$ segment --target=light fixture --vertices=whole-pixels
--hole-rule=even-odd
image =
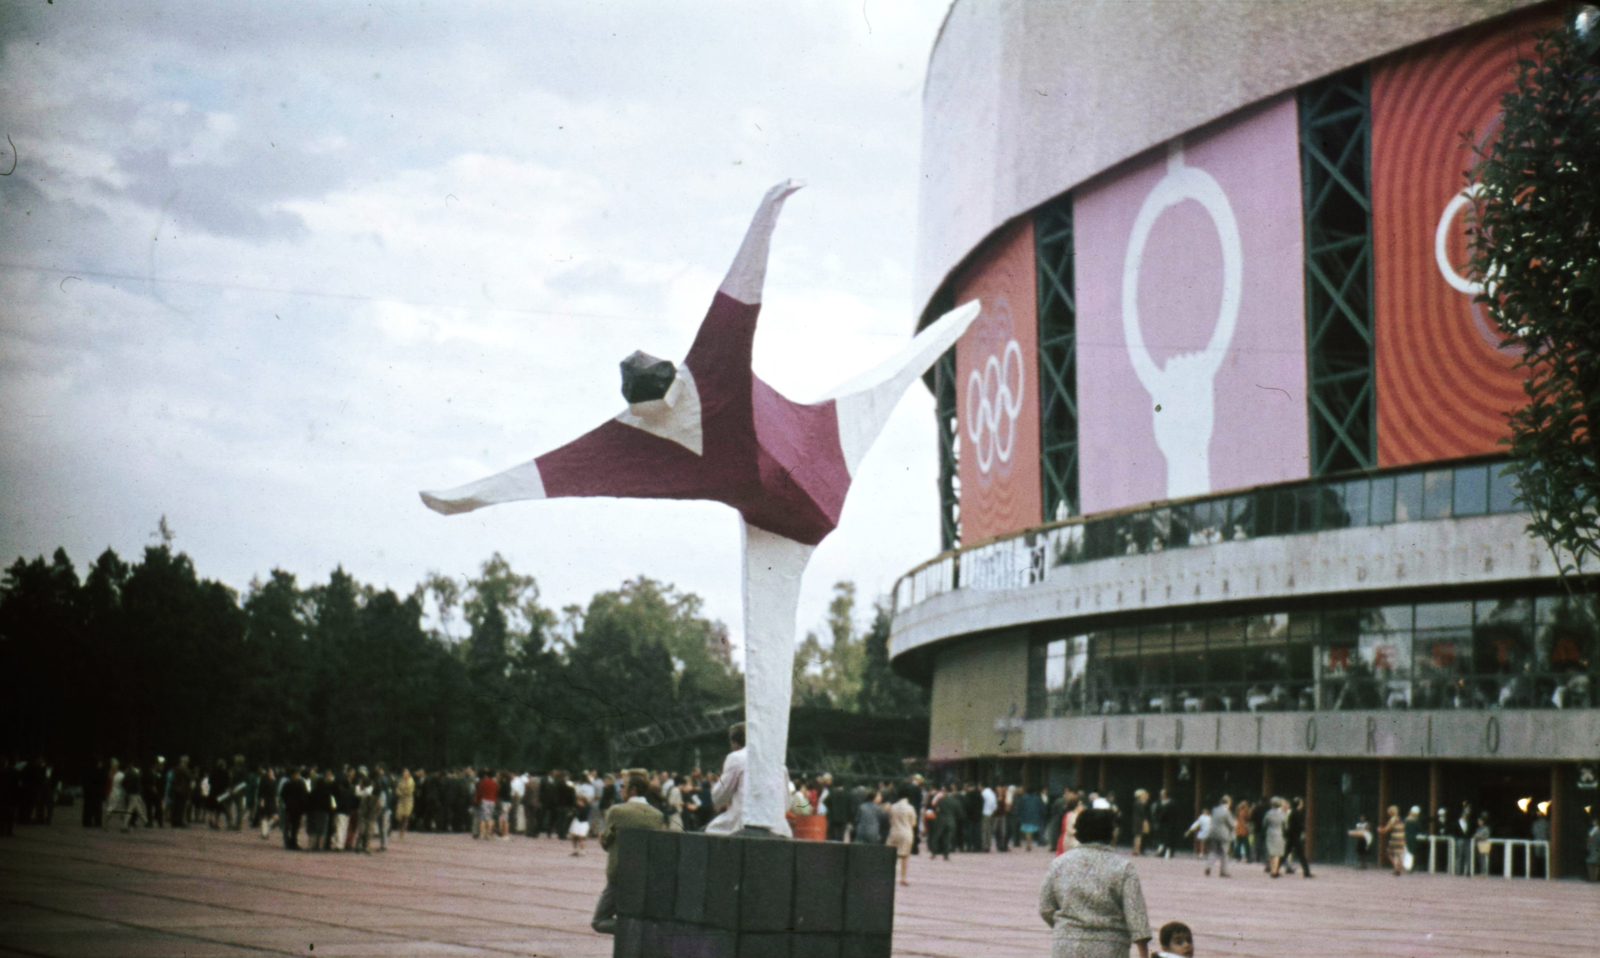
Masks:
[[[1549,800],[1538,803],[1537,808],[1541,816],[1542,815],[1546,815],[1550,804]]]
[[[1532,800],[1531,797],[1525,797],[1517,800],[1517,805],[1522,812],[1526,813]]]
[[[1576,41],[1575,45],[1578,53],[1585,58],[1593,59],[1600,51],[1600,9],[1592,5],[1585,5],[1577,10],[1570,23],[1570,28]]]

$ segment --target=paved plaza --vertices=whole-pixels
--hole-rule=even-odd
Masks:
[[[611,940],[588,932],[588,918],[603,882],[604,856],[594,847],[585,858],[571,858],[567,846],[547,839],[476,842],[463,835],[411,835],[381,855],[290,853],[250,832],[135,830],[131,835],[89,830],[59,818],[54,826],[19,827],[16,839],[0,840],[0,956],[300,956],[515,955],[587,958],[610,955]],[[1146,860],[1139,866],[1153,922],[1181,919],[1195,927],[1202,956],[1561,956],[1595,952],[1600,886],[1581,883],[1461,878],[1324,868],[1310,882],[1297,876],[1271,880],[1258,868],[1236,867],[1228,880],[1205,879],[1194,859]],[[1047,854],[1013,853],[955,856],[950,862],[913,859],[911,887],[898,889],[895,955],[961,958],[1042,958],[1049,954],[1049,934],[1034,911]]]

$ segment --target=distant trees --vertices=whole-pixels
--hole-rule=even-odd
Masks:
[[[537,583],[495,553],[472,579],[459,581],[433,575],[407,596],[361,584],[341,568],[309,587],[281,568],[252,583],[243,600],[221,583],[199,577],[189,559],[163,539],[131,565],[108,549],[81,580],[66,552],[13,563],[0,578],[0,751],[58,756],[248,755],[252,760],[337,762],[382,760],[410,764],[604,765],[611,735],[658,718],[742,702],[742,677],[734,666],[726,628],[704,617],[700,598],[644,577],[594,596],[586,608],[568,608],[565,622],[541,603]],[[427,606],[431,599],[438,618],[430,628]]]
[[[201,577],[167,536],[131,564],[107,549],[80,578],[66,552],[14,562],[0,578],[0,751],[86,758],[191,754],[198,760],[243,753],[253,761],[381,761],[428,766],[483,763],[540,767],[609,764],[612,735],[666,718],[741,704],[744,689],[725,626],[704,616],[701,598],[643,576],[557,614],[541,603],[537,582],[495,553],[470,580],[431,575],[407,596],[363,584],[339,567],[323,582],[305,586],[281,568],[252,583],[242,600],[226,585]],[[888,670],[889,615],[881,605],[864,635],[855,628],[856,587],[838,582],[827,615],[828,645],[809,633],[796,660],[796,704],[891,715],[927,715],[927,693]]]
[[[865,634],[857,634],[855,622],[856,588],[853,582],[836,582],[826,621],[831,641],[825,647],[815,632],[809,632],[797,649],[794,671],[795,705],[834,708],[870,714],[925,717],[928,713],[928,692],[920,686],[896,675],[890,670],[888,648],[891,619],[889,608],[881,602],[875,605],[873,621]]]

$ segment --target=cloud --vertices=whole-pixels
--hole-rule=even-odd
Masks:
[[[804,400],[885,356],[909,333],[919,80],[941,11],[933,4],[872,2],[763,9],[725,1],[669,9],[657,4],[206,4],[26,5],[0,25],[0,98],[21,157],[17,176],[0,181],[0,442],[0,553],[33,555],[63,545],[82,563],[108,545],[135,556],[164,513],[201,570],[239,588],[276,566],[314,582],[340,563],[361,579],[408,590],[430,569],[468,575],[495,549],[539,578],[547,602],[560,607],[644,573],[705,596],[708,611],[740,633],[737,518],[720,504],[593,501],[519,504],[445,520],[420,507],[415,489],[464,481],[562,443],[620,409],[615,362],[635,348],[674,358],[684,353],[761,195],[773,181],[800,175],[812,184],[789,202],[777,232],[755,362],[762,377]],[[919,393],[908,399],[858,475],[841,529],[817,551],[801,605],[802,626],[823,618],[832,581],[852,577],[870,594],[938,549],[931,401]]]

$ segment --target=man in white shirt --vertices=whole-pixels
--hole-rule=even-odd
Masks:
[[[981,850],[988,853],[992,850],[994,826],[994,816],[998,806],[997,796],[991,787],[986,783],[982,786],[981,795],[982,800],[980,834]]]
[[[525,826],[524,817],[524,800],[528,783],[528,774],[524,772],[512,777],[510,784],[512,806],[510,810],[511,824],[511,831],[520,835],[524,830]]]
[[[743,815],[743,797],[746,783],[747,755],[744,723],[737,723],[729,729],[730,744],[734,750],[726,757],[721,775],[712,788],[712,804],[715,809],[725,809],[706,826],[705,833],[729,835],[739,833],[745,826]],[[779,795],[787,795],[788,775],[786,767],[779,765],[770,786]],[[793,837],[785,818],[780,818],[771,829],[772,834]]]

